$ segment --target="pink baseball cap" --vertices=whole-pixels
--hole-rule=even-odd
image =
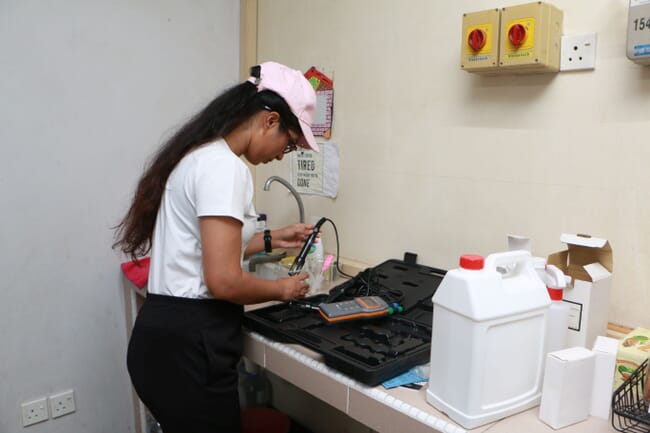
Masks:
[[[316,95],[312,86],[300,71],[292,69],[284,65],[274,62],[265,62],[260,65],[260,78],[252,76],[247,80],[257,86],[259,91],[268,89],[277,93],[286,101],[292,112],[298,120],[304,137],[300,139],[297,144],[301,147],[311,149],[318,152],[319,148],[314,137],[311,127],[314,113],[316,108]]]

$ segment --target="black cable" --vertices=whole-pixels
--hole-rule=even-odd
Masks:
[[[390,303],[400,303],[404,298],[404,293],[400,290],[387,287],[379,282],[379,276],[374,268],[368,268],[355,276],[350,275],[342,271],[340,267],[340,247],[338,231],[334,222],[325,216],[325,221],[329,222],[334,229],[336,242],[336,268],[339,274],[351,279],[350,284],[346,283],[342,291],[335,294],[330,293],[330,299],[325,302],[331,302],[335,299],[344,294],[350,297],[367,296],[375,295],[380,296]],[[354,282],[362,284],[359,288]],[[347,293],[351,288],[353,293]],[[362,292],[365,287],[365,294]]]
[[[336,261],[335,265],[336,265],[337,272],[345,277],[352,278],[353,278],[353,276],[346,273],[341,270],[340,265],[340,250],[339,237],[337,228],[335,224],[331,219],[327,218],[324,219],[331,224],[334,229],[336,242]]]

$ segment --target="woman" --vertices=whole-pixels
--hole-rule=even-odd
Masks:
[[[166,433],[239,432],[241,428],[236,366],[242,353],[241,319],[244,305],[272,300],[290,301],[303,298],[308,290],[307,273],[276,280],[261,280],[241,270],[241,257],[264,250],[263,234],[254,234],[256,215],[252,202],[253,186],[251,174],[241,156],[253,164],[268,163],[300,147],[318,150],[310,127],[316,101],[315,92],[301,72],[272,61],[253,68],[251,78],[218,96],[181,128],[159,151],[140,180],[131,207],[117,229],[115,245],[135,260],[151,251],[151,260],[147,298],[137,317],[128,347],[127,365],[135,390]],[[271,232],[271,243],[274,248],[300,247],[314,225],[296,224]]]

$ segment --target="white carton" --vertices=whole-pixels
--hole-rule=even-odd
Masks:
[[[584,420],[589,417],[591,402],[592,382],[594,371],[595,357],[592,351],[582,347],[573,347],[568,349],[552,352],[547,355],[540,408],[539,418],[554,429],[558,429]]]
[[[520,250],[524,250],[532,253],[532,243],[529,237],[511,234],[507,234],[507,239],[508,251]]]
[[[614,378],[619,340],[606,337],[598,336],[594,344],[592,351],[595,356],[595,362],[590,415],[604,419],[609,419],[613,391],[612,388]]]
[[[548,263],[556,266],[571,278],[572,283],[564,291],[564,299],[571,307],[569,325],[568,346],[591,347],[597,336],[605,336],[607,332],[609,295],[612,276],[612,250],[607,240],[584,235],[562,234],[560,240],[568,246],[567,250],[548,255]]]

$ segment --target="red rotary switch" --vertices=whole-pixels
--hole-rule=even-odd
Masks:
[[[483,48],[485,46],[487,39],[486,33],[483,30],[476,28],[469,33],[468,38],[468,43],[471,48],[476,52]]]
[[[525,26],[521,24],[514,24],[509,28],[508,32],[508,36],[509,40],[514,46],[518,47],[522,45],[525,40],[527,35],[527,31]]]

